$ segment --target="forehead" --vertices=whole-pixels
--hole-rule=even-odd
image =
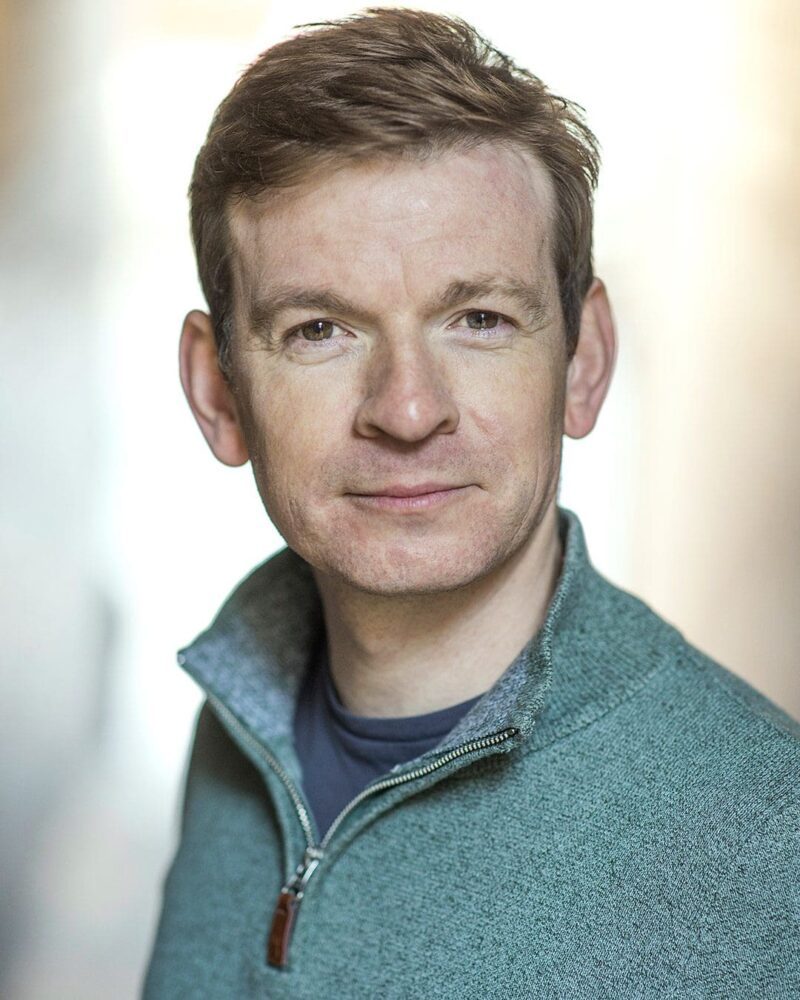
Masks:
[[[552,238],[555,203],[552,182],[544,167],[529,152],[485,145],[472,150],[446,153],[426,160],[378,160],[348,164],[316,174],[292,188],[236,203],[229,214],[237,305],[278,285],[304,283],[359,290],[367,300],[390,294],[394,306],[401,309],[405,298],[435,290],[435,285],[465,279],[476,273],[552,285]]]

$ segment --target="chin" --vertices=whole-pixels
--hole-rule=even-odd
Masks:
[[[469,539],[450,539],[435,541],[401,542],[396,540],[376,541],[364,545],[357,550],[334,548],[324,553],[320,559],[309,559],[320,571],[344,584],[366,593],[385,596],[421,596],[450,592],[466,586],[485,575],[501,560],[501,553],[486,545],[477,546]]]
[[[354,514],[349,505],[304,505],[302,509],[282,512],[296,516],[273,519],[286,542],[320,574],[331,581],[364,593],[389,597],[410,597],[448,593],[467,587],[490,574],[510,558],[529,536],[532,526],[527,496],[525,502],[503,507],[485,505],[478,510],[452,510],[430,518],[398,517],[395,523]]]

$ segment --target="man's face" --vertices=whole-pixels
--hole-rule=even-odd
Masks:
[[[552,189],[543,168],[526,153],[488,147],[420,162],[394,161],[352,165],[281,194],[265,203],[242,202],[231,218],[236,264],[236,336],[233,354],[237,409],[259,491],[267,511],[286,542],[320,572],[359,589],[385,595],[436,593],[462,587],[491,573],[526,544],[555,495],[560,461],[567,362],[551,249]],[[398,484],[411,487],[434,483],[457,488],[431,501],[402,502],[369,498]]]

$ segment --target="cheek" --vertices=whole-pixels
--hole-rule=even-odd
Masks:
[[[309,483],[325,464],[325,457],[342,437],[342,403],[329,392],[323,392],[319,384],[306,384],[306,380],[294,380],[275,378],[250,396],[247,436],[254,470],[263,477],[266,489],[272,494],[297,493],[296,484],[300,482]]]
[[[502,379],[486,380],[469,393],[468,421],[477,428],[482,439],[487,443],[494,461],[521,471],[548,464],[548,459],[558,447],[563,421],[563,391],[553,373],[545,368],[537,369],[528,363]]]

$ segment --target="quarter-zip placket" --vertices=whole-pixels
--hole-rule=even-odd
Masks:
[[[209,699],[217,711],[239,735],[240,739],[252,748],[274,771],[287,789],[304,833],[307,845],[302,858],[293,874],[280,890],[267,939],[267,964],[282,969],[288,964],[288,951],[297,914],[309,881],[321,862],[336,830],[350,812],[368,797],[379,792],[423,777],[460,757],[501,743],[520,732],[516,727],[511,727],[458,746],[427,764],[405,773],[386,778],[368,786],[352,799],[336,816],[319,844],[315,843],[313,829],[308,811],[296,786],[277,758],[247,731],[229,709],[214,696],[209,694]]]

